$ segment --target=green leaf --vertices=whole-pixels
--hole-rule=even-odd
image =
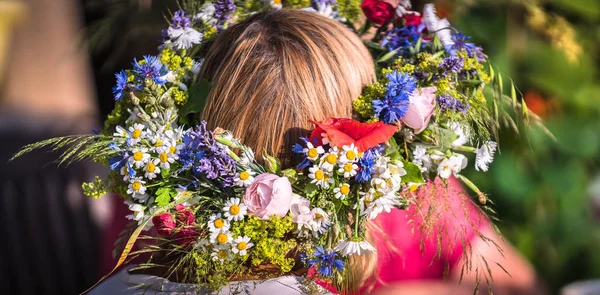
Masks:
[[[160,187],[156,192],[156,197],[155,201],[159,207],[163,207],[169,204],[173,196],[175,196],[177,193],[174,189],[165,187]]]
[[[200,113],[204,108],[206,104],[206,101],[211,89],[211,86],[209,82],[205,80],[201,80],[200,82],[190,87],[189,92],[189,96],[188,100],[185,105],[182,106],[180,110],[180,116],[185,116],[191,114]]]
[[[161,171],[161,175],[163,179],[165,179],[169,177],[170,169],[162,169]]]
[[[381,58],[377,60],[377,63],[382,63],[387,61],[393,58],[399,52],[396,50],[392,50],[394,51],[391,51],[382,56]]]
[[[422,38],[420,37],[415,45],[415,49],[416,53],[419,53],[421,48],[422,40]]]
[[[406,175],[402,176],[402,182],[405,183],[425,183],[421,169],[416,165],[410,162],[402,161],[404,168],[407,173]]]
[[[311,183],[307,183],[304,189],[304,193],[306,196],[307,197],[311,197],[318,193],[318,189],[319,187],[315,184]]]
[[[517,99],[516,90],[513,82],[511,80],[511,94],[512,102],[513,106],[516,106],[517,104]]]
[[[278,174],[281,170],[281,164],[279,160],[265,152],[263,152],[263,158],[265,162],[265,167],[267,172],[274,174]]]
[[[388,144],[385,149],[383,153],[384,156],[388,157],[392,160],[395,160],[401,157],[398,147],[398,146],[394,137],[391,137],[388,142]]]

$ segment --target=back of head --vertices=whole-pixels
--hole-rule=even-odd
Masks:
[[[341,24],[312,12],[282,9],[256,14],[222,32],[206,52],[201,76],[213,83],[203,115],[210,128],[220,127],[231,131],[246,145],[252,148],[258,153],[266,152],[287,162],[291,161],[291,146],[302,136],[306,136],[311,125],[307,120],[319,120],[329,117],[351,117],[352,100],[358,98],[361,88],[375,79],[374,66],[370,54],[357,36]]]

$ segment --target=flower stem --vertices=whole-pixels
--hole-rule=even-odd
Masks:
[[[477,152],[477,149],[473,147],[465,146],[457,146],[452,148],[453,149],[457,151],[461,151],[475,153]]]
[[[487,200],[487,197],[474,183],[464,176],[462,175],[458,175],[458,178],[468,187],[477,194],[479,202],[484,206]]]
[[[358,238],[358,226],[359,222],[360,206],[357,206],[360,198],[358,189],[356,193],[357,199],[356,214],[354,218],[354,228],[355,226],[354,233],[354,238]]]

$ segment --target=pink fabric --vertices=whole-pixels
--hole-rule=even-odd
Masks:
[[[459,263],[463,253],[463,241],[470,243],[476,235],[477,231],[488,222],[482,212],[469,200],[457,180],[450,179],[448,188],[439,179],[419,189],[416,198],[420,200],[421,210],[414,206],[405,211],[396,209],[389,213],[380,214],[373,224],[380,226],[380,230],[371,230],[372,236],[378,252],[378,260],[377,265],[378,279],[374,288],[380,287],[384,284],[402,281],[430,279],[442,279],[447,265],[451,270],[456,267],[461,267],[462,263]],[[428,211],[430,204],[438,208],[439,215],[432,227],[436,229],[432,234],[424,238],[419,229],[422,224],[423,217]],[[441,251],[439,258],[434,260],[438,247],[438,242],[434,237],[442,230],[444,238],[440,241]]]

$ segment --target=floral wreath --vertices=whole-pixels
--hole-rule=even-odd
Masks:
[[[411,194],[428,180],[455,176],[476,193],[484,205],[487,197],[470,181],[459,173],[469,165],[465,153],[475,153],[475,170],[487,172],[497,147],[495,140],[500,124],[518,125],[505,109],[517,110],[517,118],[541,125],[539,118],[529,113],[512,85],[510,96],[502,92],[502,76],[494,72],[481,48],[469,42],[470,38],[453,29],[447,20],[437,18],[433,4],[426,5],[423,14],[410,10],[410,1],[403,1],[396,7],[379,0],[352,0],[340,5],[333,0],[253,1],[218,0],[210,3],[187,1],[173,15],[169,27],[163,31],[163,41],[158,55],[133,61],[132,68],[118,72],[113,92],[116,105],[100,134],[55,138],[26,146],[15,158],[34,149],[50,146],[56,149],[68,147],[60,160],[67,163],[87,159],[109,166],[111,171],[106,178],[81,185],[86,195],[97,198],[109,192],[119,194],[132,212],[126,217],[136,224],[135,230],[126,232],[118,249],[122,253],[115,269],[134,253],[132,247],[143,231],[155,228],[159,245],[148,246],[142,252],[166,250],[179,253],[175,265],[186,270],[186,280],[218,290],[233,278],[251,274],[258,267],[271,264],[276,270],[265,277],[287,274],[300,264],[313,269],[314,276],[341,286],[349,257],[356,255],[366,255],[377,250],[365,238],[365,223],[394,208],[405,209],[412,205]],[[282,167],[277,158],[264,154],[264,164],[258,163],[252,150],[225,130],[207,130],[206,124],[187,115],[200,112],[209,87],[207,82],[197,80],[203,60],[197,56],[199,45],[217,34],[232,23],[258,11],[283,7],[302,8],[338,20],[362,35],[373,26],[377,28],[376,36],[365,42],[378,64],[378,81],[366,87],[353,106],[359,120],[330,117],[316,123],[309,137],[300,139],[291,149],[303,158],[297,167]],[[356,28],[363,10],[367,20],[360,28]],[[296,260],[288,253],[301,253],[301,261]]]

